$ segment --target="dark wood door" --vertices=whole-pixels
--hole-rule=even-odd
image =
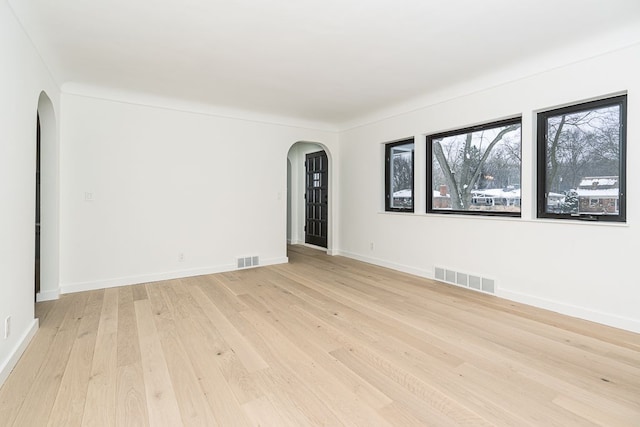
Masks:
[[[35,296],[40,292],[40,240],[41,228],[40,224],[41,218],[41,172],[41,129],[39,115],[37,115],[36,150],[36,201],[35,224],[35,285]]]
[[[307,154],[305,163],[306,171],[305,216],[305,242],[311,244],[327,248],[328,213],[328,158],[324,151]]]

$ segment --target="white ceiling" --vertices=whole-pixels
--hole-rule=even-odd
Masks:
[[[520,68],[520,73],[535,73],[535,62],[544,67],[543,57],[555,51],[557,60],[578,60],[571,55],[590,55],[639,42],[640,0],[55,0],[8,0],[60,86],[69,82],[145,93],[211,105],[331,124],[336,126],[381,112],[393,105],[410,105],[410,100],[484,76],[489,76],[528,62],[529,69]]]

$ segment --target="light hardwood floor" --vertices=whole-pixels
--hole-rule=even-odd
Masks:
[[[41,327],[21,360],[0,391],[0,426],[146,426],[260,426],[351,425],[371,426],[456,425],[570,426],[575,425],[640,426],[640,335],[579,320],[343,258],[330,257],[312,249],[293,246],[289,250],[290,264],[177,280],[65,295],[60,300],[36,305]]]

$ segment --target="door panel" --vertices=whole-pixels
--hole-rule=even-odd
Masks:
[[[306,201],[305,206],[305,242],[316,246],[327,247],[328,213],[328,158],[324,151],[306,154],[306,190],[305,197]]]
[[[41,129],[39,115],[37,115],[36,150],[36,201],[35,224],[35,274],[34,281],[35,279],[34,287],[35,285],[34,295],[37,295],[40,291],[40,265],[41,221],[41,142]]]

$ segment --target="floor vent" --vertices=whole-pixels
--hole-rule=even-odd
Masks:
[[[251,267],[258,266],[259,264],[259,256],[249,256],[247,257],[243,257],[237,258],[237,267],[238,269]]]
[[[495,280],[493,279],[467,273],[460,272],[440,267],[435,267],[435,279],[441,281],[455,285],[493,294],[495,293]]]

